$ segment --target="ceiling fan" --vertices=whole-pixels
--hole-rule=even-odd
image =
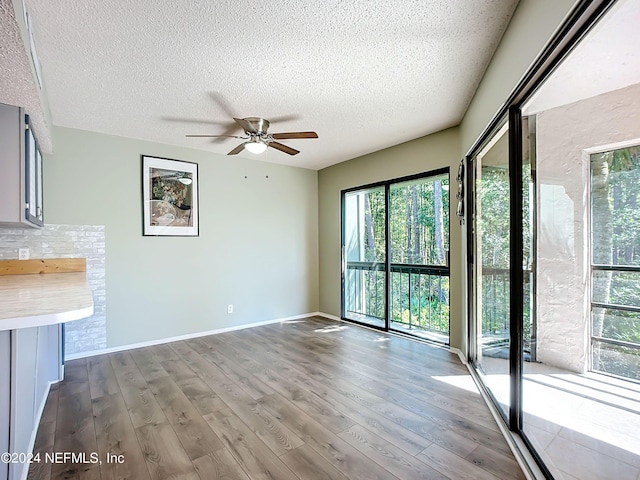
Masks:
[[[242,143],[229,152],[228,155],[236,155],[246,148],[249,152],[258,154],[264,152],[269,147],[274,148],[290,155],[295,155],[300,152],[275,140],[290,139],[319,138],[316,132],[298,132],[278,133],[268,134],[269,121],[259,117],[248,117],[246,118],[234,118],[235,122],[244,130],[246,136],[230,135],[226,135],[188,134],[187,137],[226,137],[243,139],[247,141]]]

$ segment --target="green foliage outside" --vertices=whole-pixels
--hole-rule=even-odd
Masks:
[[[481,257],[482,273],[482,334],[485,343],[507,343],[510,335],[510,231],[510,197],[509,174],[507,167],[483,167],[481,176],[476,184],[477,206],[479,213],[477,217],[477,254]],[[522,258],[525,284],[523,285],[524,307],[524,351],[530,351],[531,327],[530,287],[531,283],[531,247],[530,194],[531,174],[530,165],[526,163],[523,167],[523,230],[524,246]]]
[[[449,334],[449,281],[448,277],[412,271],[407,265],[431,265],[448,266],[449,236],[449,205],[448,176],[444,175],[393,185],[390,190],[389,229],[391,248],[390,255],[392,264],[390,309],[392,322],[398,322],[417,328]],[[376,189],[365,193],[364,208],[364,250],[363,261],[385,263],[385,200],[384,190]],[[378,271],[364,273],[364,280],[367,312],[357,312],[379,318],[384,318],[384,291],[385,273]]]
[[[591,194],[593,257],[593,264],[608,266],[614,270],[602,271],[595,270],[592,275],[592,297],[594,302],[635,307],[640,307],[640,272],[615,271],[616,266],[640,267],[640,170],[640,146],[591,155]],[[640,345],[640,313],[615,309],[594,308],[592,314],[592,335]],[[640,380],[640,348],[626,347],[595,342],[593,350],[593,369]]]

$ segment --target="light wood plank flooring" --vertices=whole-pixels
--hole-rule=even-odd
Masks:
[[[338,322],[315,317],[67,362],[65,380],[51,389],[39,429],[34,452],[44,455],[53,452],[84,452],[88,459],[94,452],[102,463],[42,462],[31,466],[29,479],[270,479],[281,480],[314,479],[384,480],[403,479],[525,479],[467,372],[454,354],[428,345]]]

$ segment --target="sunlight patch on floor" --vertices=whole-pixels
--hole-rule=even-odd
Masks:
[[[318,329],[314,330],[315,333],[329,333],[341,331],[346,329],[349,328],[343,325],[334,325],[332,326],[325,327]]]
[[[477,387],[470,375],[457,375],[455,376],[432,376],[431,378],[448,384],[461,389],[477,394],[479,394]]]
[[[637,436],[640,431],[640,415],[619,407],[599,401],[593,396],[581,395],[560,389],[541,381],[546,375],[525,374],[523,390],[524,429],[526,433],[528,427],[550,430],[554,436],[563,428],[632,453],[640,456],[640,443]],[[509,405],[509,375],[483,375],[484,381],[490,388],[497,401],[502,405]],[[621,403],[620,407],[627,407]]]

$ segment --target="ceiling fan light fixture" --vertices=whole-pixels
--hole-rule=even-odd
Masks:
[[[245,148],[250,152],[256,154],[260,154],[264,152],[267,148],[267,144],[264,142],[260,140],[254,140],[250,141],[245,144]]]
[[[189,137],[236,138],[247,140],[234,148],[226,155],[236,155],[240,153],[245,149],[254,154],[262,154],[270,147],[290,155],[297,155],[300,151],[283,144],[275,140],[298,139],[313,139],[318,138],[317,133],[312,131],[286,132],[272,134],[268,134],[269,121],[259,117],[235,118],[234,116],[234,121],[243,129],[245,136],[222,134],[189,134],[185,136]]]

